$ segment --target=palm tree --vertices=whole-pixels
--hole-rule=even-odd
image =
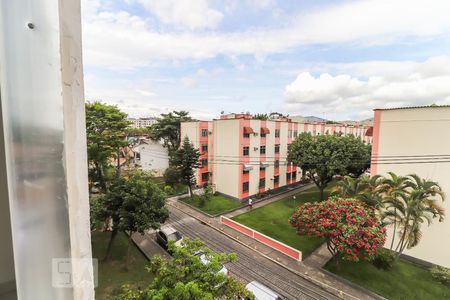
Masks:
[[[335,186],[334,191],[343,196],[352,197],[362,201],[368,205],[374,207],[378,209],[383,206],[383,198],[380,192],[380,186],[381,186],[383,177],[381,175],[377,175],[372,177],[366,176],[362,176],[358,178],[354,178],[347,176]]]
[[[397,207],[394,203],[405,194],[407,187],[408,177],[396,175],[394,172],[388,172],[390,178],[383,178],[378,188],[378,192],[384,194],[384,200],[382,201],[388,204],[395,209],[392,210],[385,210],[382,217],[384,224],[394,224],[393,236],[391,241],[390,250],[394,249],[393,248],[397,230],[397,225],[403,216],[401,214],[397,215]]]
[[[337,182],[336,186],[333,188],[333,192],[337,192],[339,195],[349,197],[355,197],[364,191],[365,187],[365,186],[361,181],[359,178],[353,178],[349,176],[345,176],[343,180]]]
[[[397,210],[397,216],[400,216],[401,237],[395,250],[398,254],[397,257],[401,255],[405,248],[409,249],[418,245],[422,236],[421,226],[426,221],[429,227],[433,219],[438,217],[441,223],[444,219],[444,209],[437,204],[437,200],[430,195],[430,190],[418,189],[412,189],[407,193],[401,195],[394,203]],[[425,183],[424,187],[432,187],[432,191],[437,190],[441,191],[440,187],[434,181],[432,185],[428,180],[423,180],[417,177],[421,183]]]

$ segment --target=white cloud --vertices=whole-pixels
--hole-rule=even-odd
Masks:
[[[230,56],[249,54],[260,58],[269,54],[285,52],[302,45],[334,43],[353,43],[363,45],[370,45],[374,43],[391,43],[399,39],[407,39],[449,36],[450,32],[450,19],[447,14],[450,9],[450,1],[445,0],[415,1],[400,0],[396,1],[385,0],[353,1],[347,4],[322,7],[317,11],[293,17],[290,25],[280,28],[268,28],[244,29],[233,33],[204,31],[198,32],[158,31],[150,26],[147,20],[123,11],[113,11],[99,4],[98,0],[92,1],[83,0],[84,21],[83,30],[84,53],[87,64],[116,69],[132,69],[146,66],[159,61],[197,60],[208,59],[220,54]],[[201,0],[192,7],[181,1],[160,1],[140,0],[156,13],[157,10],[162,22],[171,22],[192,28],[212,28],[220,22],[219,12],[211,9]],[[188,10],[186,14],[180,12]]]
[[[422,63],[414,62],[390,62],[384,61],[381,68],[374,62],[344,65],[340,65],[341,68],[358,73],[371,74],[366,78],[362,79],[353,75],[346,74],[333,76],[327,73],[322,74],[316,77],[307,72],[302,73],[290,84],[285,87],[286,108],[292,112],[299,112],[306,110],[312,113],[340,113],[345,118],[350,118],[358,116],[366,117],[371,116],[373,108],[383,108],[410,105],[450,104],[450,57],[442,56],[440,57],[433,57]],[[362,65],[367,67],[366,72],[361,72]],[[394,70],[399,68],[393,75],[389,70]]]
[[[223,15],[220,11],[210,8],[208,0],[138,0],[148,11],[156,16],[162,23],[166,24],[175,25],[177,28],[195,30],[200,29],[213,29],[221,22]]]
[[[198,81],[196,79],[188,77],[184,77],[186,78],[182,78],[181,81],[184,86],[188,88],[194,88],[198,86]]]

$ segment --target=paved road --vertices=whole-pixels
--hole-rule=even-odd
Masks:
[[[286,299],[338,299],[338,298],[303,278],[287,270],[275,263],[259,255],[248,248],[236,242],[217,231],[189,216],[176,208],[170,207],[170,219],[164,224],[170,224],[184,235],[193,238],[198,238],[202,240],[212,249],[217,252],[235,252],[238,256],[238,261],[226,265],[230,274],[246,284],[251,281],[255,280],[268,286]],[[154,235],[146,235],[149,238]]]

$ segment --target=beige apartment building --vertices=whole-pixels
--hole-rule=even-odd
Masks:
[[[187,136],[190,140],[200,151],[201,166],[197,171],[197,185],[211,184],[214,190],[233,198],[241,200],[266,191],[277,189],[296,183],[302,178],[301,170],[291,163],[287,162],[288,147],[300,133],[309,132],[314,135],[340,133],[345,135],[354,134],[370,144],[372,131],[370,126],[347,126],[343,124],[305,123],[293,122],[287,118],[279,118],[275,120],[256,120],[249,114],[228,114],[212,121],[205,121],[185,122],[181,124],[181,135],[182,139]]]
[[[428,106],[426,107],[418,107],[387,109],[375,109],[374,117],[371,175],[380,174],[385,175],[390,171],[400,175],[416,174],[423,178],[439,182],[448,199],[450,192],[450,106]],[[450,267],[450,222],[447,218],[441,223],[436,219],[429,228],[425,222],[423,226],[423,235],[418,246],[404,252],[405,254],[432,263]],[[446,211],[447,216],[450,214],[450,202],[447,198],[442,204]],[[392,232],[389,232],[386,245],[389,245]]]

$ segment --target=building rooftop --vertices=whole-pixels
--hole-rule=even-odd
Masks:
[[[450,105],[427,105],[425,106],[415,106],[403,107],[385,108],[378,108],[374,109],[374,111],[381,110],[394,110],[409,109],[413,109],[430,108],[449,108],[450,106]]]

